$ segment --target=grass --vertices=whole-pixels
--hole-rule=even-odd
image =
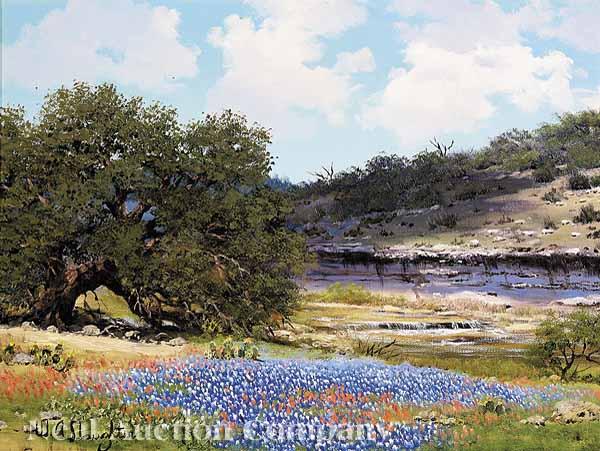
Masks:
[[[344,284],[337,282],[322,291],[309,293],[304,295],[304,302],[340,303],[354,305],[404,305],[405,299],[399,296],[394,297],[381,295],[368,290],[360,285],[352,283]]]
[[[429,446],[422,448],[423,451],[443,450],[502,451],[598,451],[600,444],[600,422],[568,425],[550,424],[537,428],[532,425],[522,424],[513,418],[507,417],[489,424],[468,426],[465,430],[458,432],[454,447],[450,446],[439,447]]]

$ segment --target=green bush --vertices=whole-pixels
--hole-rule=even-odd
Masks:
[[[534,180],[538,183],[549,183],[555,180],[558,174],[558,172],[554,166],[550,164],[545,164],[535,169],[533,174]]]
[[[214,341],[210,342],[209,349],[206,354],[206,358],[213,359],[220,359],[227,360],[237,358],[243,359],[258,360],[260,356],[258,348],[251,338],[247,338],[241,342],[235,342],[231,337],[227,337],[221,346],[217,346]]]
[[[587,224],[598,221],[600,220],[600,211],[595,209],[594,205],[588,204],[581,208],[579,214],[574,218],[574,222],[583,224]]]
[[[581,190],[590,189],[591,187],[590,179],[584,174],[578,171],[576,171],[570,176],[568,181],[570,189],[575,190]]]
[[[452,229],[456,227],[458,223],[458,216],[453,213],[441,213],[436,215],[428,220],[429,229],[433,230],[438,227],[446,227],[444,228]]]
[[[595,175],[597,176],[592,176],[590,179],[590,183],[593,187],[597,187],[600,186],[600,175]]]
[[[595,366],[600,365],[600,312],[594,312],[587,310],[577,310],[565,316],[558,316],[555,312],[546,320],[541,323],[536,330],[536,340],[530,351],[532,362],[557,374],[564,380],[572,379]]]
[[[543,195],[543,200],[547,202],[554,203],[556,203],[562,200],[562,197],[555,188],[552,188],[552,190],[547,192]]]

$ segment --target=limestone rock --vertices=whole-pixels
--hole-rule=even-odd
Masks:
[[[46,328],[46,331],[52,333],[59,333],[59,329],[55,326],[51,325]]]
[[[173,346],[183,346],[188,343],[187,342],[183,337],[177,337],[173,339],[172,339],[167,342],[168,345]]]
[[[536,416],[532,416],[527,418],[520,421],[520,423],[524,424],[528,424],[536,426],[536,427],[545,426],[546,422],[546,420],[543,416],[537,415]]]
[[[600,421],[600,406],[591,402],[581,401],[573,401],[565,400],[557,403],[554,408],[552,419],[558,423],[569,424],[594,421]]]
[[[32,331],[36,330],[38,329],[35,323],[27,321],[26,321],[21,324],[21,328],[25,330]]]
[[[101,333],[100,329],[97,326],[93,325],[87,325],[83,327],[82,331],[83,335],[90,336],[99,336]]]
[[[11,362],[12,364],[25,365],[29,365],[34,363],[34,357],[28,354],[27,354],[20,352],[14,355]]]
[[[139,340],[140,338],[140,333],[137,331],[129,331],[124,334],[124,336],[125,338],[131,340]]]

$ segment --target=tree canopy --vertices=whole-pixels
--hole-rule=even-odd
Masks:
[[[47,96],[36,120],[28,120],[22,108],[7,107],[0,110],[1,139],[0,244],[0,319],[31,318],[43,324],[64,324],[71,320],[76,297],[103,284],[125,298],[132,311],[159,325],[165,318],[200,327],[207,321],[218,321],[223,328],[237,326],[247,329],[270,318],[274,314],[287,315],[296,298],[298,289],[292,279],[304,261],[304,245],[301,238],[286,229],[285,218],[292,207],[284,196],[266,186],[273,161],[267,149],[271,139],[270,131],[230,111],[182,124],[175,109],[156,103],[147,106],[140,97],[127,98],[110,85],[92,86],[78,82],[71,88],[61,88]]]

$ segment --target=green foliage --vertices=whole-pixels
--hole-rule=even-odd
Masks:
[[[551,164],[546,163],[539,167],[534,170],[533,174],[534,180],[538,183],[549,183],[555,180],[559,173],[555,166]]]
[[[64,352],[63,346],[61,344],[57,344],[54,349],[47,347],[39,347],[35,344],[30,350],[30,354],[34,359],[34,364],[41,366],[48,366],[60,372],[66,372],[74,366],[74,360],[72,355]]]
[[[578,171],[576,171],[569,177],[568,182],[570,189],[575,190],[584,190],[591,188],[590,178]]]
[[[260,353],[257,346],[256,346],[251,338],[247,338],[241,342],[236,343],[231,337],[227,337],[223,342],[222,346],[218,346],[213,340],[209,344],[209,348],[206,354],[206,358],[213,359],[222,359],[227,360],[237,358],[255,360],[259,360],[260,356]]]
[[[0,348],[0,363],[10,364],[15,353],[16,348],[14,343],[10,342],[2,348]]]
[[[77,296],[103,284],[125,299],[133,312],[160,326],[162,319],[172,319],[183,325],[200,327],[208,319],[218,320],[225,331],[235,325],[249,331],[252,325],[268,321],[273,313],[287,315],[297,298],[297,288],[292,278],[301,268],[305,255],[303,239],[286,228],[286,218],[292,207],[285,194],[265,186],[273,162],[268,150],[271,132],[230,111],[181,124],[174,109],[158,104],[145,105],[140,97],[126,98],[110,85],[92,86],[77,82],[72,89],[62,88],[48,95],[35,123],[26,119],[24,110],[7,107],[0,110],[2,161],[0,209],[0,321],[7,319],[16,308],[24,309],[40,324],[68,322]]]
[[[450,229],[455,228],[458,222],[458,217],[456,214],[447,212],[448,213],[441,213],[434,216],[428,220],[428,224],[430,229],[434,229],[438,227],[444,227]]]
[[[600,186],[600,175],[597,175],[590,177],[590,184],[593,186],[591,187],[596,187]]]
[[[457,200],[462,201],[475,199],[480,196],[487,194],[491,191],[490,186],[480,182],[471,182],[458,189],[455,196]]]
[[[341,303],[358,305],[379,303],[380,297],[374,293],[360,285],[353,283],[344,284],[340,282],[335,282],[322,291],[308,296],[309,300],[314,300],[326,303]]]
[[[574,222],[584,224],[588,224],[596,221],[600,221],[600,211],[595,209],[595,207],[591,204],[587,204],[581,208],[577,216],[574,217]]]
[[[550,191],[546,192],[543,196],[543,200],[547,202],[554,203],[560,202],[562,200],[562,196],[560,194],[556,189],[557,188],[552,188]]]
[[[563,381],[571,379],[595,366],[600,365],[600,312],[594,312],[586,310],[578,310],[568,315],[559,317],[555,314],[540,324],[536,331],[536,341],[530,351],[531,358],[538,365],[548,369],[559,375]]]
[[[502,415],[506,413],[507,409],[503,401],[503,400],[495,398],[487,397],[482,398],[484,399],[479,400],[477,404],[478,405],[478,409],[482,414],[489,413],[494,413],[498,415]]]

